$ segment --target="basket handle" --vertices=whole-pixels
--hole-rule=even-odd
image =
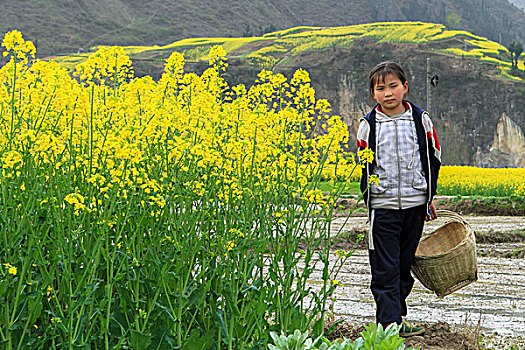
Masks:
[[[469,225],[468,223],[462,216],[455,212],[448,210],[440,209],[442,210],[436,210],[436,213],[443,217],[448,218],[450,218],[462,223],[466,224],[464,225]]]

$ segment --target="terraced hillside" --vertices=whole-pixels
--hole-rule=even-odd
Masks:
[[[429,49],[437,53],[461,57],[474,58],[483,62],[493,63],[497,69],[496,75],[521,82],[521,77],[509,75],[511,65],[509,52],[507,48],[498,43],[462,30],[450,30],[440,24],[417,22],[382,22],[376,23],[337,27],[297,27],[270,33],[257,37],[215,38],[192,38],[184,39],[162,46],[124,46],[125,52],[142,66],[149,66],[148,71],[155,71],[154,66],[163,67],[163,62],[174,50],[183,53],[187,62],[194,63],[206,61],[211,47],[221,45],[231,59],[239,59],[248,64],[257,68],[273,69],[286,66],[291,58],[308,51],[320,51],[338,48],[347,48],[359,41],[372,40],[378,43],[421,44],[432,45]],[[88,57],[89,53],[77,53],[53,58],[70,70]],[[520,69],[525,69],[523,59],[517,64]]]

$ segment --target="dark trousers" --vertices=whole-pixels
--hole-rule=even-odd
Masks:
[[[376,304],[376,321],[384,326],[394,322],[400,324],[402,320],[402,316],[406,316],[407,312],[406,300],[412,289],[414,282],[410,270],[422,232],[426,213],[426,205],[400,210],[388,209],[375,209],[372,233],[374,249],[369,249],[369,257],[372,275],[371,288]]]

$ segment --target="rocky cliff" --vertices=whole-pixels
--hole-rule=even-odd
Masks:
[[[476,162],[483,166],[488,166],[505,167],[509,166],[514,167],[525,167],[525,135],[522,128],[509,117],[506,113],[502,113],[501,117],[496,128],[492,144],[488,150],[488,152],[484,152],[480,149],[477,150],[474,158]]]

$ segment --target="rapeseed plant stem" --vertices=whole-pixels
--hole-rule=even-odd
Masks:
[[[95,86],[93,83],[91,86],[90,103],[90,107],[89,128],[89,169],[88,176],[91,176],[93,169],[93,150],[94,144],[93,140],[94,132],[93,124],[94,112]]]
[[[11,88],[11,121],[9,139],[8,146],[7,148],[10,152],[12,149],[12,143],[14,136],[14,126],[16,110],[15,103],[16,84],[17,78],[17,55],[16,50],[13,54],[12,60],[13,64],[13,72]]]

